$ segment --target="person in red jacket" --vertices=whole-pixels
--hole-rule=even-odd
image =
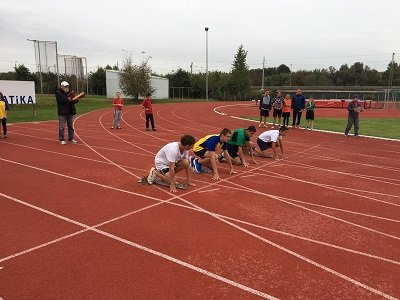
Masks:
[[[149,131],[149,121],[151,122],[152,130],[155,131],[156,131],[154,123],[154,119],[153,115],[152,106],[153,102],[150,93],[147,93],[145,98],[142,103],[142,107],[145,109],[146,121],[146,130]]]
[[[124,104],[124,100],[120,97],[120,92],[118,92],[117,91],[116,96],[113,101],[114,111],[114,115],[113,124],[111,128],[112,129],[116,128],[117,129],[121,129],[120,123],[121,121],[122,112],[122,108]]]

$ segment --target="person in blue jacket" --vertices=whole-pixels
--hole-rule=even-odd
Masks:
[[[298,89],[296,93],[292,98],[292,102],[291,107],[293,110],[293,116],[292,127],[300,128],[299,127],[300,123],[302,114],[302,112],[305,108],[306,99],[304,95],[302,94],[302,90]],[[297,123],[296,121],[297,118]]]

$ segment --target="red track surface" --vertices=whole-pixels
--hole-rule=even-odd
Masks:
[[[169,141],[178,140],[184,132],[199,138],[210,133],[217,133],[224,127],[246,127],[253,123],[230,117],[244,115],[256,108],[248,103],[191,103],[175,105],[156,105],[157,132],[144,132],[144,120],[139,107],[128,107],[123,114],[123,130],[110,130],[112,110],[95,111],[79,117],[75,122],[78,144],[62,146],[57,143],[57,122],[14,124],[9,127],[9,139],[0,141],[0,165],[3,176],[0,195],[0,297],[7,299],[239,299],[270,297],[285,299],[400,299],[400,143],[395,141],[346,138],[338,135],[293,129],[285,136],[285,146],[288,159],[275,162],[269,159],[257,159],[258,163],[247,168],[236,167],[238,174],[228,175],[227,165],[221,165],[223,181],[213,182],[209,174],[192,174],[197,186],[173,195],[163,188],[140,186],[135,180],[147,172],[159,148]]]

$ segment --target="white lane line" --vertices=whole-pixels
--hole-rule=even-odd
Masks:
[[[313,165],[300,163],[298,162],[291,162],[292,164],[296,164],[299,168],[324,171],[324,172],[331,173],[348,176],[351,177],[361,178],[385,184],[387,184],[399,186],[400,184],[392,182],[390,181],[399,181],[400,183],[400,179],[378,176],[367,175],[358,173],[350,173],[333,170],[332,170],[328,168],[324,168]]]
[[[317,243],[319,243],[336,248],[370,257],[376,257],[376,256],[346,248],[342,248],[342,247],[331,244],[326,243],[315,240],[313,240],[303,237],[297,235],[293,235],[289,233],[278,231],[270,228],[266,228],[255,224],[240,220],[231,218],[228,216],[218,215],[226,219],[230,219],[231,220],[260,228],[264,228],[264,229],[298,238]],[[194,210],[201,211],[192,207],[175,203],[169,203],[170,200],[164,200],[161,202],[165,202],[171,205],[175,205]],[[116,220],[127,216],[134,213],[139,212],[137,211],[124,215],[118,218],[113,219],[95,226],[94,227],[100,226]],[[286,199],[289,201],[293,201],[301,203],[307,205],[313,205],[310,203],[296,200],[292,199]],[[381,257],[377,257],[377,258],[388,262],[398,263],[388,259]],[[234,187],[229,186],[223,188],[235,189],[243,191],[240,187],[240,189]],[[129,193],[129,191],[119,189],[115,190],[125,193]],[[359,214],[357,212],[351,211],[345,211],[343,212]],[[154,199],[152,200],[162,201],[158,199]],[[336,208],[326,207],[332,209]],[[371,217],[377,217],[372,215],[371,215]],[[111,188],[108,185],[107,188]],[[258,190],[256,194],[259,194]],[[140,209],[141,212],[144,209]],[[100,161],[98,162],[107,163]],[[65,154],[57,153],[63,155]],[[247,192],[252,192],[251,190]],[[59,175],[61,174],[56,174]],[[76,178],[71,178],[74,179]]]
[[[255,227],[260,228],[285,235],[309,241],[331,247],[358,254],[392,263],[396,264],[400,264],[400,263],[386,258],[377,256],[343,247],[332,244],[310,239],[305,237],[302,237],[298,235],[294,235],[286,232],[280,231],[270,228],[265,227],[245,221],[239,219],[235,219],[228,216],[218,215],[222,218],[227,219],[238,222]],[[179,206],[188,209],[195,210],[201,212],[202,211],[191,206],[184,205],[176,203],[172,203],[168,202],[175,198],[165,200],[155,199],[154,200],[160,201],[160,202],[132,212],[126,214],[104,222],[94,226],[93,227],[101,226],[115,221],[126,217],[130,215],[144,210],[155,206],[162,203],[166,203],[172,205]],[[292,199],[286,199],[289,201],[294,201],[302,203],[307,205],[311,203],[296,200]],[[229,186],[224,188],[235,189],[233,190],[243,191],[243,189]],[[117,189],[115,189],[121,192],[125,193],[128,191]],[[65,237],[67,238],[76,235],[72,234]],[[25,251],[21,253],[22,254],[26,253],[31,251]],[[352,211],[344,211],[350,213],[355,213]],[[254,194],[261,194],[258,191]],[[255,193],[251,191],[247,191],[247,192]],[[77,233],[85,232],[86,230]],[[63,240],[64,238],[55,241]],[[264,195],[269,196],[268,193]],[[19,253],[15,256],[21,255]],[[46,246],[47,242],[43,245]],[[36,247],[31,250],[37,249]],[[375,217],[374,215],[370,217]]]
[[[219,218],[214,214],[186,200],[179,197],[182,201],[200,209],[204,212],[222,221],[223,222],[228,224],[255,237],[260,239],[263,240],[268,243],[276,246],[284,251],[285,248],[282,247],[273,243],[273,242],[266,240],[240,227],[225,220],[223,220]],[[344,279],[349,280],[353,283],[374,292],[378,292],[378,294],[381,294],[382,292],[376,290],[363,284],[352,279],[342,274],[328,268],[322,265],[321,265],[326,271],[331,272]],[[290,252],[287,252],[296,256],[300,255],[298,254],[287,249]],[[263,167],[267,165],[268,164],[266,164],[254,169],[258,169]],[[311,263],[312,261],[306,258],[304,260]],[[318,267],[319,265],[320,264],[314,262]],[[301,255],[297,257],[303,259]],[[208,187],[215,184],[211,184],[206,187]],[[390,295],[387,296],[391,297]],[[237,175],[233,176],[234,177]]]
[[[359,135],[360,137],[367,138],[383,140],[388,141],[394,141],[399,142],[399,139],[391,138],[387,138],[375,136]],[[343,132],[339,132],[331,131],[326,130],[314,129],[315,132],[321,132],[326,133],[339,135],[343,135]],[[245,104],[236,104],[234,105],[224,105],[214,108],[214,112],[218,114],[223,114],[219,112],[216,109],[222,108],[230,106],[236,106],[243,105],[248,106]],[[257,120],[253,120],[245,118],[233,116],[231,114],[230,117],[237,119],[243,120],[245,121],[258,122]],[[305,128],[301,128],[299,129],[303,129]]]
[[[239,177],[241,178],[244,178],[256,176],[256,174],[249,174],[245,175]]]
[[[213,189],[209,189],[200,191],[197,193],[204,193],[216,191],[221,189],[219,188],[215,188]]]
[[[400,206],[400,204],[398,204],[378,199],[374,198],[368,196],[355,193],[354,190],[350,189],[352,191],[346,191],[345,189],[337,188],[337,187],[319,183],[317,183],[310,181],[300,179],[281,174],[277,174],[273,172],[263,170],[265,171],[265,172],[274,174],[277,177],[288,179],[299,182],[309,184],[316,186],[321,187],[339,192],[352,195],[353,196],[357,196],[361,198],[367,199],[371,201],[382,203],[392,206]]]
[[[229,279],[178,259],[158,251],[133,242],[96,228],[97,227],[104,223],[99,224],[95,226],[90,226],[44,209],[2,193],[0,195],[17,203],[25,205],[29,207],[67,222],[83,227],[83,230],[73,233],[37,246],[7,257],[0,259],[0,262],[2,262],[21,255],[55,243],[77,235],[87,231],[92,231],[104,236],[131,246],[162,258],[197,272],[243,290],[250,293],[269,299],[278,299],[268,294],[249,287]]]

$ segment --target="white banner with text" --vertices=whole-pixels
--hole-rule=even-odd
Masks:
[[[34,81],[18,81],[4,80],[0,80],[0,92],[2,92],[4,97],[9,104],[25,105],[23,104],[36,104],[35,89],[35,85]]]

